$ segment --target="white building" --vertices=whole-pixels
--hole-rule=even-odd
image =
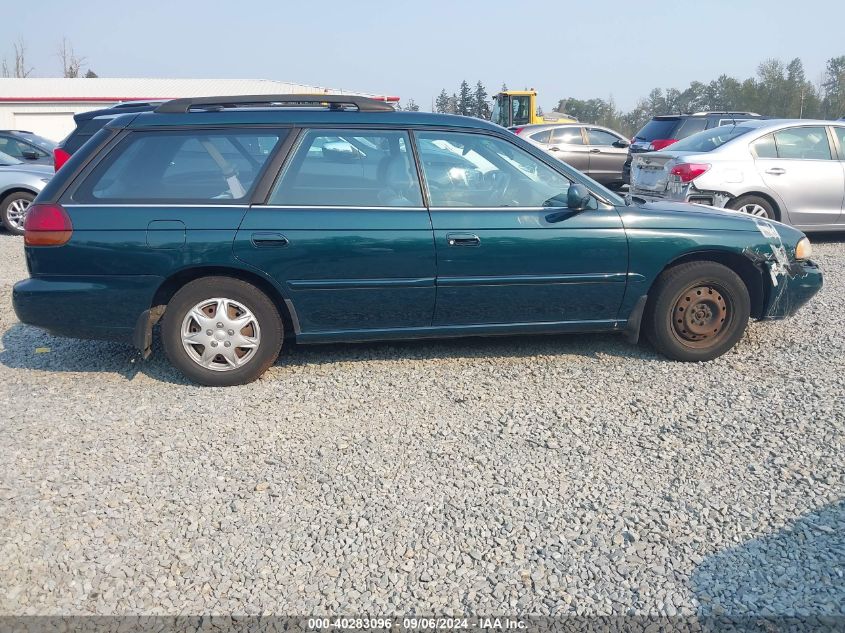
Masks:
[[[394,101],[399,98],[270,80],[225,79],[71,78],[0,78],[0,129],[27,130],[58,142],[74,129],[73,114],[103,108],[122,101],[166,99],[188,97],[266,94],[356,94]]]

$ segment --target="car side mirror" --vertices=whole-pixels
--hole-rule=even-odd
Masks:
[[[567,194],[567,208],[574,211],[580,211],[588,208],[591,200],[591,194],[588,188],[581,184],[577,183],[570,185]]]
[[[626,148],[630,146],[630,144],[627,140],[623,140],[622,139],[615,141],[612,145],[613,147],[620,148]]]
[[[22,158],[23,158],[27,160],[36,160],[39,158],[39,154],[36,152],[32,150],[23,150],[22,153]]]

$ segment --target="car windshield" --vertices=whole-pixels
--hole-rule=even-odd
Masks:
[[[0,166],[7,166],[23,164],[21,163],[23,162],[5,153],[0,152]]]
[[[669,148],[673,151],[708,152],[720,147],[729,141],[751,131],[754,128],[729,125],[719,127],[694,134],[674,144]]]

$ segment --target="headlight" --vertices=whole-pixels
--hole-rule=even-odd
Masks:
[[[805,260],[809,259],[812,255],[812,247],[809,238],[805,237],[800,240],[796,246],[795,253],[795,260]]]

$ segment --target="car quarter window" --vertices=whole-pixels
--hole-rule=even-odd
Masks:
[[[570,180],[537,158],[508,141],[492,135],[451,132],[423,132],[414,134],[432,207],[470,207],[487,208],[510,207],[565,207]]]
[[[133,132],[123,139],[85,179],[72,197],[77,202],[113,202],[118,203],[168,201],[185,202],[221,202],[246,199],[275,148],[287,132],[278,130],[238,130],[151,131]]]
[[[616,142],[620,140],[618,137],[611,133],[600,129],[587,128],[588,142],[589,145],[611,146]]]
[[[778,158],[783,159],[832,160],[832,155],[830,145],[825,127],[808,127],[789,128],[775,132],[774,137]]]
[[[555,143],[573,145],[582,145],[583,141],[581,129],[580,127],[560,127],[553,130],[551,142]]]
[[[304,133],[281,175],[269,198],[269,204],[291,206],[402,207],[422,207],[423,203],[420,185],[407,134],[403,131],[384,131],[345,129],[312,129]]]

